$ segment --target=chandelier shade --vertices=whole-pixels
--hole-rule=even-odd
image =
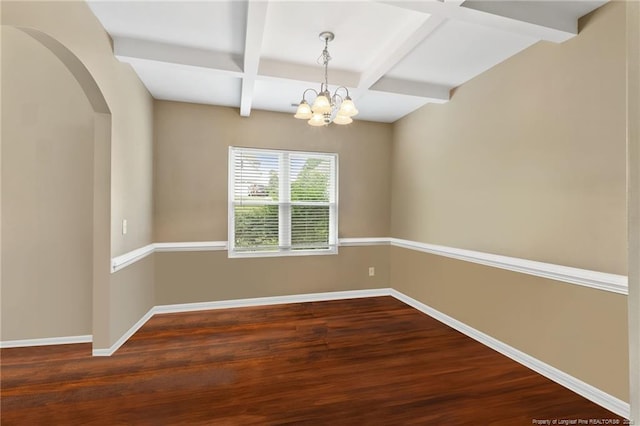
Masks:
[[[338,114],[333,121],[335,123],[341,125],[349,124],[353,122],[353,120],[351,117],[344,115]]]
[[[310,119],[312,116],[312,112],[311,108],[307,102],[303,99],[300,103],[298,107],[297,111],[294,117],[298,119]]]
[[[321,127],[329,123],[325,123],[324,115],[322,114],[313,114],[311,118],[308,122],[309,125],[319,127],[320,125]]]
[[[322,114],[331,112],[332,108],[331,104],[327,96],[323,94],[319,94],[316,98],[311,108],[314,113],[320,113]]]
[[[322,53],[318,60],[324,67],[324,74],[325,80],[320,85],[320,91],[309,88],[305,90],[294,117],[298,119],[303,119],[308,120],[308,124],[312,126],[325,126],[333,123],[341,125],[352,123],[353,121],[352,117],[358,114],[358,110],[350,96],[347,88],[343,86],[337,87],[332,95],[329,89],[328,78],[328,64],[331,59],[328,49],[328,42],[336,38],[332,32],[324,31],[319,36],[325,43]],[[314,92],[315,98],[311,105],[306,99],[307,92]]]
[[[350,97],[347,96],[342,102],[338,115],[343,115],[349,117],[355,116],[359,113]]]

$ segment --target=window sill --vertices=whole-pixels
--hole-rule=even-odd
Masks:
[[[277,257],[287,257],[329,255],[338,255],[338,248],[334,247],[326,250],[308,250],[286,251],[276,251],[254,252],[246,252],[228,251],[228,258],[254,258]]]

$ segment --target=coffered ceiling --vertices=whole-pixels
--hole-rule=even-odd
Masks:
[[[294,113],[303,91],[309,87],[318,89],[324,71],[317,61],[323,46],[318,34],[326,30],[334,32],[336,37],[330,44],[329,82],[331,90],[339,85],[347,86],[361,113],[354,119],[393,122],[427,103],[448,102],[451,90],[540,40],[561,43],[576,35],[578,18],[604,4],[607,0],[533,1],[528,0],[482,1],[478,0],[364,1],[91,1],[89,5],[113,40],[114,54],[120,60],[130,64],[153,96],[160,99],[237,107],[241,115],[248,116],[256,109]]]

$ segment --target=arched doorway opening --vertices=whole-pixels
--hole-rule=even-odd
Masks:
[[[27,102],[20,93],[3,96],[3,116],[13,114],[3,127],[3,163],[10,166],[3,169],[3,210],[9,214],[3,213],[2,244],[3,329],[3,340],[16,340],[65,337],[65,329],[74,329],[68,324],[79,316],[65,315],[65,303],[73,305],[63,294],[56,294],[55,286],[45,287],[49,281],[64,280],[65,276],[47,276],[46,271],[82,269],[85,289],[83,319],[85,329],[91,333],[93,340],[109,340],[108,296],[110,277],[110,191],[111,113],[104,97],[94,78],[77,56],[56,39],[41,31],[30,28],[3,26],[9,30],[25,34],[53,54],[80,88],[90,107],[88,127],[85,122],[76,129],[69,129],[68,123],[46,116],[45,106]],[[65,232],[76,233],[74,219],[79,219],[86,232],[80,249],[68,241],[63,242]],[[78,154],[64,135],[77,134],[89,145]],[[24,299],[39,300],[30,306],[29,312],[21,312],[12,296],[17,294],[21,303]],[[65,108],[65,96],[60,96],[59,109]],[[83,264],[74,261],[75,253],[85,251],[79,258]],[[26,281],[40,280],[31,286],[25,285]],[[24,324],[24,319],[33,316],[32,323]],[[74,291],[71,285],[59,293]],[[40,166],[45,164],[51,170],[39,170]],[[56,125],[55,134],[46,133]],[[65,256],[57,256],[62,249],[67,252]],[[79,196],[84,201],[74,205]],[[70,185],[61,192],[59,186]],[[56,81],[46,82],[54,87]],[[39,268],[38,275],[32,272]],[[49,103],[48,112],[53,111]],[[57,312],[62,318],[55,318]],[[54,229],[59,226],[67,229]]]

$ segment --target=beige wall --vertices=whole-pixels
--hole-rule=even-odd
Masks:
[[[538,43],[456,89],[449,104],[425,107],[395,123],[392,168],[392,236],[406,239],[626,275],[626,216],[625,123],[625,3],[612,2],[581,20],[579,36],[562,44]],[[391,287],[623,400],[629,400],[627,301],[625,296],[399,248],[391,248]]]
[[[614,396],[629,401],[628,382],[629,376],[626,296],[472,263],[400,248],[391,247],[391,282],[393,288],[493,337]]]
[[[152,242],[153,152],[153,100],[130,66],[119,62],[113,55],[110,39],[85,2],[48,2],[2,1],[2,25],[35,29],[46,34],[65,46],[84,64],[105,98],[111,113],[110,135],[107,141],[104,135],[97,135],[95,139],[111,145],[107,154],[100,150],[101,158],[110,157],[112,167],[94,178],[102,184],[110,182],[111,200],[109,209],[110,225],[110,255],[119,255]],[[103,286],[94,290],[93,323],[94,347],[103,348],[114,342],[119,336],[111,336],[109,330],[122,328],[122,318],[130,318],[152,306],[148,301],[153,299],[153,282],[137,282],[125,291],[115,290],[120,278],[113,277],[102,280],[92,280],[96,285]],[[121,220],[127,218],[130,232],[124,237],[121,233]],[[110,256],[97,260],[100,268],[109,268]],[[147,297],[131,297],[139,291],[148,291]],[[108,123],[108,118],[94,116],[102,125]],[[143,305],[132,307],[131,300],[139,300]],[[93,200],[99,206],[106,207],[106,202]],[[104,216],[103,212],[95,212],[94,219]],[[103,295],[112,295],[104,300]],[[105,134],[110,132],[105,127]],[[147,274],[145,279],[152,279]],[[3,244],[6,239],[3,233]]]
[[[630,382],[631,418],[636,420],[640,419],[640,2],[627,2],[627,84],[628,96],[627,101],[628,107],[627,111],[628,161],[628,208],[629,224],[628,228],[629,238],[629,294],[628,298],[630,362]]]
[[[160,242],[177,241],[210,241],[227,239],[227,178],[228,146],[234,146],[332,152],[339,153],[339,237],[361,237],[388,236],[390,220],[390,173],[391,125],[360,121],[351,126],[331,126],[327,128],[313,128],[304,121],[293,119],[292,115],[254,110],[248,118],[239,117],[237,109],[173,102],[155,101],[155,239]]]
[[[153,100],[129,65],[121,63],[114,57],[109,37],[86,3],[81,1],[56,2],[22,1],[2,1],[2,24],[37,29],[50,35],[71,50],[87,68],[97,83],[107,102],[112,114],[112,168],[111,172],[112,190],[112,227],[111,234],[112,256],[119,255],[152,242],[152,161]],[[121,233],[121,221],[124,217],[129,220],[129,232],[125,237]]]
[[[613,1],[580,21],[580,35],[562,44],[540,42],[454,90],[450,103],[440,105],[429,105],[395,123],[392,171],[392,236],[401,238],[618,274],[626,274],[625,113],[625,4]]]
[[[155,237],[158,242],[204,241],[227,241],[228,146],[233,146],[335,152],[339,153],[339,238],[389,236],[390,210],[389,176],[390,172],[391,125],[359,121],[352,126],[341,127],[313,128],[287,114],[254,110],[248,118],[240,117],[236,109],[174,102],[155,101]],[[227,259],[227,252],[208,252],[164,253],[156,254],[156,303],[161,304],[182,303],[281,295],[387,287],[389,265],[386,247],[342,247],[338,255],[306,256],[253,259]],[[368,277],[368,266],[376,267],[376,276]]]
[[[111,319],[109,332],[110,342],[100,346],[107,347],[122,336],[150,310],[155,304],[155,285],[154,256],[149,256],[117,272],[112,275],[109,298],[110,305],[115,307]]]
[[[228,259],[226,251],[204,252],[155,253],[156,273],[156,303],[160,305],[167,304],[201,302],[337,291],[383,288],[389,287],[389,246],[370,246],[368,247],[341,247],[338,255],[279,257],[246,259]],[[375,266],[375,277],[368,276],[368,266]]]
[[[93,111],[83,91],[72,75],[53,53],[18,29],[2,27],[2,134],[2,226],[4,230],[1,243],[2,269],[2,340],[92,334],[92,245]]]

